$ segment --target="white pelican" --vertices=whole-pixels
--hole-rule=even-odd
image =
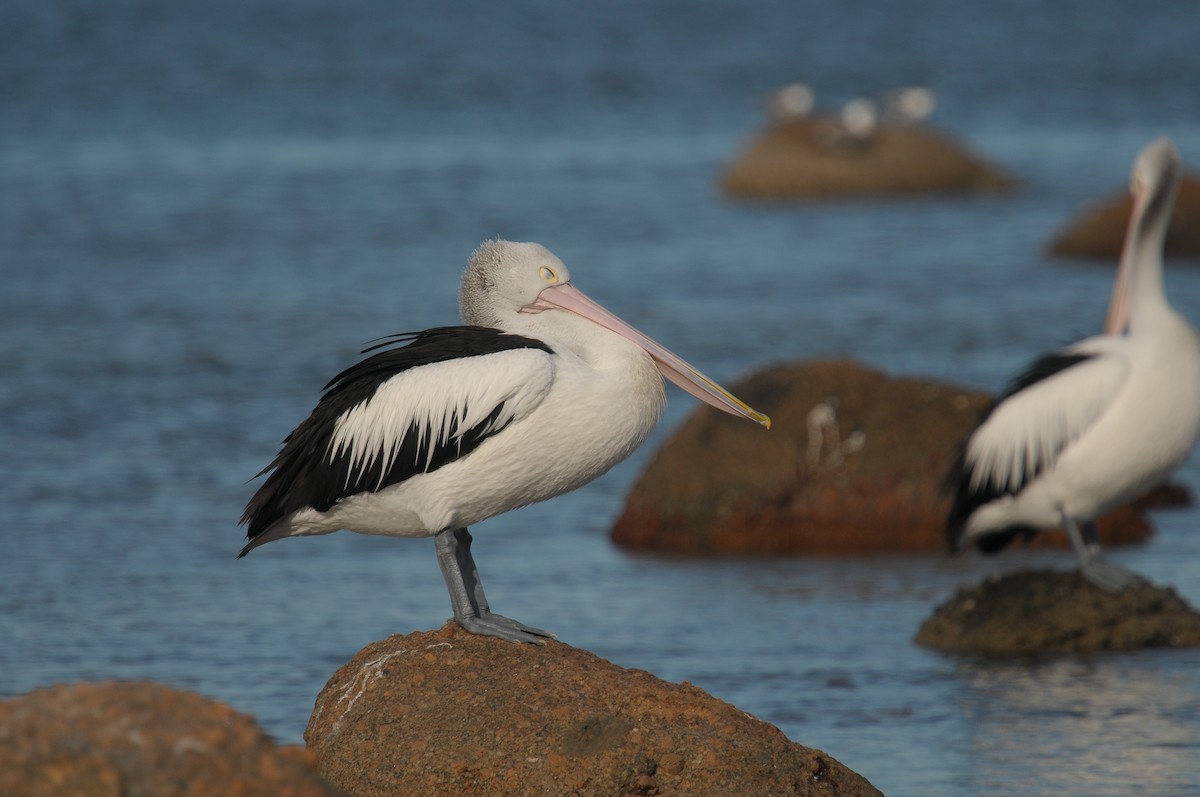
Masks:
[[[836,118],[831,119],[819,118],[813,130],[814,141],[819,146],[827,149],[856,154],[861,153],[868,145],[878,126],[878,108],[874,100],[868,97],[857,97],[844,104]]]
[[[768,117],[773,122],[779,123],[800,120],[808,117],[814,108],[814,93],[808,86],[802,83],[796,82],[784,86],[771,94],[767,104]]]
[[[883,124],[902,126],[911,126],[921,123],[931,115],[936,106],[936,99],[933,90],[923,86],[907,86],[884,93],[880,103],[883,109],[881,115]]]
[[[1014,381],[967,440],[950,480],[957,494],[946,525],[952,551],[972,543],[987,552],[999,550],[1019,534],[1028,536],[1040,529],[1064,527],[1077,553],[1082,573],[1091,583],[1113,592],[1123,588],[1134,576],[1100,558],[1094,519],[1162,482],[1189,455],[1200,431],[1200,339],[1191,325],[1168,305],[1163,288],[1162,248],[1181,175],[1180,155],[1168,139],[1158,139],[1144,148],[1133,165],[1131,184],[1134,205],[1103,336],[1091,337],[1041,358]]]
[[[239,556],[266,542],[290,536],[319,535],[343,529],[361,533],[407,537],[435,536],[437,557],[449,591],[455,620],[469,632],[540,644],[547,633],[491,612],[471,553],[468,526],[507,511],[573,490],[603,474],[639,446],[659,419],[665,402],[663,375],[708,404],[768,426],[771,422],[669,351],[618,319],[573,287],[566,265],[539,244],[489,241],[474,253],[462,280],[460,302],[465,325],[390,336],[373,355],[333,377],[311,415],[287,437],[280,453],[259,475],[270,473],[242,513],[248,541]]]
[[[856,97],[845,104],[841,111],[840,117],[843,129],[854,142],[864,142],[872,136],[878,127],[878,107],[875,101],[867,97]]]

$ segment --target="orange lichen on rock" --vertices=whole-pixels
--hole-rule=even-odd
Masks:
[[[149,682],[109,682],[59,685],[0,702],[0,794],[54,797],[260,797],[333,797],[338,793],[316,774],[313,755],[298,746],[278,746],[258,728],[253,719],[199,695]]]
[[[789,741],[782,732],[689,684],[669,684],[644,671],[624,669],[587,652],[555,641],[539,648],[471,634],[450,623],[439,631],[393,636],[365,648],[335,674],[319,696],[305,738],[318,755],[320,770],[335,786],[360,797],[416,795],[526,795],[577,794],[622,795],[880,795],[869,782],[824,753]]]

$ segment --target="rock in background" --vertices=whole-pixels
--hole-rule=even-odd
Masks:
[[[27,797],[333,797],[338,793],[317,775],[312,754],[298,746],[278,747],[249,717],[201,696],[149,682],[58,685],[0,702],[0,794]]]
[[[452,623],[438,631],[390,637],[365,648],[333,676],[319,696],[305,738],[318,757],[320,771],[332,784],[357,797],[416,795],[676,795],[691,797],[741,795],[879,795],[867,781],[824,753],[790,742],[778,729],[712,697],[693,685],[665,683],[647,672],[620,668],[587,652],[554,641],[541,648],[468,634]]]
[[[966,193],[1008,191],[1015,188],[1016,182],[1010,175],[965,150],[949,136],[926,127],[882,126],[862,140],[849,137],[833,117],[818,117],[777,124],[759,133],[727,167],[721,179],[722,190],[733,197],[763,200],[810,200],[856,197]]]
[[[1060,257],[1087,258],[1115,261],[1120,257],[1132,209],[1132,199],[1126,189],[1106,200],[1090,203],[1065,229],[1058,233],[1047,249],[1050,255]],[[1164,247],[1164,255],[1169,258],[1183,258],[1200,259],[1200,177],[1185,175],[1171,218]]]
[[[950,502],[941,485],[962,441],[991,400],[985,393],[923,379],[893,378],[852,361],[840,360],[769,367],[733,385],[733,393],[773,418],[770,432],[708,408],[698,408],[658,450],[628,494],[624,508],[610,534],[616,544],[632,550],[703,554],[857,554],[883,552],[946,551],[944,524]],[[1127,505],[1099,519],[1101,542],[1111,546],[1144,541],[1153,532],[1139,509]],[[1065,534],[1036,534],[1031,544],[1066,547]]]
[[[1200,616],[1171,588],[1161,588],[1140,579],[1118,594],[1108,593],[1086,582],[1078,572],[1023,572],[985,580],[981,585],[961,588],[923,623],[914,640],[921,646],[949,652],[997,655],[1026,655],[1044,653],[1086,653],[1159,647],[1200,647]]]

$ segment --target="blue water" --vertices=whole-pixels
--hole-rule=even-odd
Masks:
[[[150,678],[194,689],[252,714],[279,740],[298,741],[323,682],[361,647],[387,634],[439,627],[450,611],[430,542],[341,536],[280,542],[235,562],[249,481],[315,401],[319,387],[373,337],[455,321],[457,281],[469,252],[488,236],[541,241],[566,260],[582,288],[722,381],[773,362],[848,355],[885,370],[995,388],[1034,353],[1100,328],[1111,270],[1044,260],[1044,244],[1088,199],[1121,189],[1138,147],[1169,134],[1192,163],[1200,162],[1199,4],[1178,2],[834,3],[518,3],[114,2],[8,0],[0,17],[0,505],[0,695],[77,679]],[[1152,652],[1026,663],[983,662],[928,653],[910,642],[922,619],[957,587],[999,569],[1070,565],[1061,552],[950,561],[934,556],[712,562],[629,556],[611,547],[606,534],[645,458],[695,404],[676,391],[658,435],[630,460],[582,491],[477,526],[476,553],[494,606],[620,664],[695,683],[859,771],[889,795],[1200,795],[1200,651]],[[1015,197],[770,207],[728,203],[716,189],[718,173],[758,126],[764,93],[791,80],[808,80],[823,105],[917,80],[939,90],[935,122],[1024,180]],[[1113,557],[1200,604],[1200,509],[1159,513],[1154,541]],[[1177,308],[1200,321],[1200,271],[1172,263],[1167,285]],[[1192,459],[1177,480],[1200,490],[1200,460]]]

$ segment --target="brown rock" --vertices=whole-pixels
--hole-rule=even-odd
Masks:
[[[394,636],[368,646],[334,675],[319,696],[305,738],[318,755],[320,771],[333,783],[356,797],[415,795],[691,795],[879,795],[866,780],[823,753],[791,742],[775,727],[760,721],[688,684],[668,684],[645,672],[620,668],[587,652],[554,641],[540,648],[469,634],[452,623],[437,631]]]
[[[1118,594],[1110,594],[1086,582],[1077,572],[1045,572],[1020,572],[988,580],[977,586],[960,588],[952,598],[937,608],[919,629],[915,641],[922,646],[950,652],[980,654],[1084,653],[1157,647],[1200,647],[1200,616],[1173,589],[1157,587],[1141,579]]]
[[[770,432],[706,408],[698,408],[660,448],[627,496],[626,504],[611,533],[614,542],[629,549],[697,554],[849,554],[945,550],[944,524],[950,501],[941,486],[961,443],[991,400],[984,393],[922,379],[894,378],[845,360],[769,367],[737,383],[732,392],[774,419]],[[1143,541],[1153,532],[1141,512],[1127,505],[1099,520],[1100,541],[1110,546]],[[1031,545],[1066,547],[1065,534],[1036,534]]]
[[[845,141],[834,119],[819,118],[781,123],[758,134],[726,170],[722,178],[723,191],[739,198],[773,200],[803,200],[882,195],[948,194],[1015,189],[1015,179],[964,150],[947,135],[922,127],[880,127],[864,142]]]
[[[338,793],[317,775],[312,755],[300,747],[277,747],[251,719],[216,701],[148,682],[61,685],[39,690],[0,703],[0,794],[33,797],[174,797],[331,797]]]
[[[1105,200],[1093,202],[1084,208],[1080,215],[1055,236],[1048,249],[1051,256],[1099,259],[1115,261],[1120,257],[1132,209],[1132,199],[1126,189]],[[1171,258],[1200,258],[1200,177],[1185,174],[1171,218],[1164,247],[1164,256]]]

